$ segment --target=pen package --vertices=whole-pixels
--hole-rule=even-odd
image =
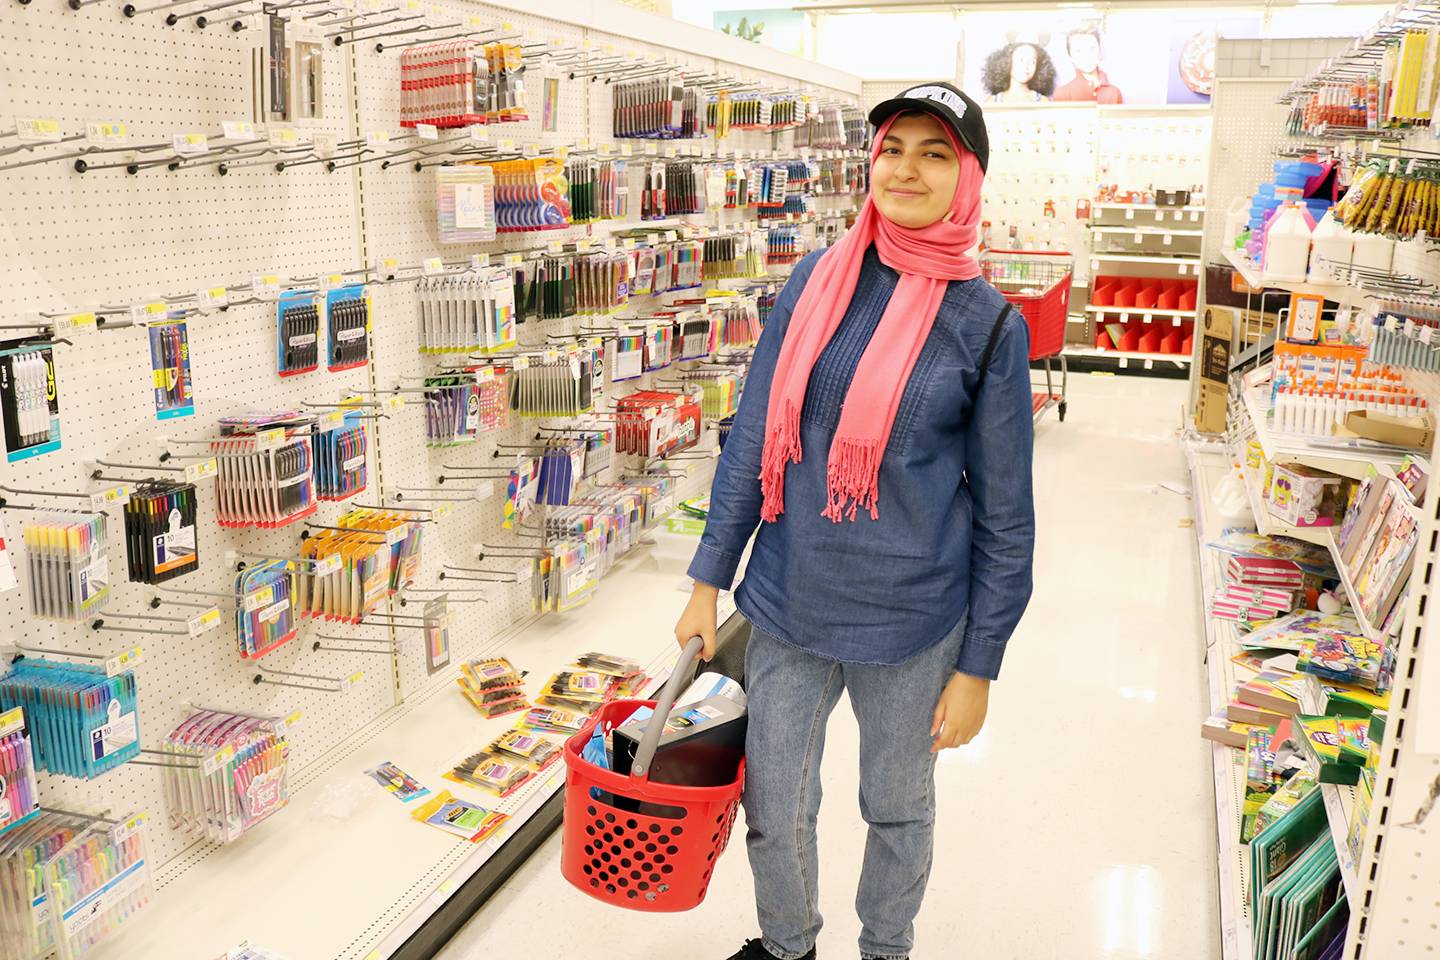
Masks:
[[[20,341],[0,341],[0,411],[3,415],[4,436],[8,462],[16,462],[60,449],[60,431],[58,391],[52,347]]]
[[[225,436],[210,443],[210,452],[217,458],[216,497],[217,522],[223,527],[282,527],[316,511],[312,437],[315,418],[284,414],[258,414],[223,419],[220,426]]]
[[[198,569],[198,551],[196,527],[197,498],[194,484],[165,481],[147,481],[137,485],[124,508],[126,543],[130,581],[137,583],[158,584]]]
[[[505,269],[487,269],[462,274],[418,279],[416,287],[420,318],[420,352],[430,354],[492,352],[507,350],[515,345],[517,316],[516,299],[517,283]]]
[[[329,290],[325,298],[328,342],[327,365],[329,371],[336,372],[363,366],[368,360],[368,337],[371,320],[371,301],[362,284],[352,284]]]
[[[528,765],[514,757],[482,750],[464,759],[445,775],[446,779],[456,783],[480,787],[504,797],[512,793],[535,775]]]
[[[489,164],[494,173],[497,232],[563,229],[570,225],[569,186],[564,173],[564,163],[554,156],[500,161]]]
[[[136,681],[132,671],[108,676],[100,665],[79,665],[25,656],[0,681],[0,711],[23,708],[30,732],[35,768],[66,776],[90,780],[139,755]]]
[[[488,811],[474,804],[456,798],[448,791],[441,791],[412,812],[412,818],[458,836],[472,843],[480,843],[492,836],[509,819],[509,815]]]
[[[39,814],[39,804],[30,736],[26,726],[23,707],[15,707],[0,714],[0,837]]]
[[[480,432],[481,423],[478,384],[471,376],[456,374],[425,378],[424,395],[426,422],[426,444],[432,447],[445,447],[475,442]]]
[[[257,659],[295,638],[297,633],[294,603],[296,577],[288,561],[263,561],[246,567],[237,573],[235,582],[237,639],[241,658]]]
[[[517,729],[556,733],[569,736],[579,732],[589,718],[587,714],[561,709],[546,707],[534,707],[527,712],[526,716],[517,722]]]
[[[539,472],[539,462],[536,458],[519,454],[511,468],[507,483],[506,500],[503,507],[502,529],[512,529],[518,524],[523,524],[534,511],[536,503],[536,482]]]
[[[43,960],[56,954],[56,927],[51,920],[44,873],[44,864],[90,825],[90,819],[76,815],[41,811],[18,827],[0,835],[0,956],[22,960]]]
[[[107,517],[103,513],[87,514],[57,512],[38,514],[23,525],[23,537],[27,552],[32,615],[45,619],[78,622],[96,617],[109,597],[111,580],[108,568]]]
[[[318,425],[315,441],[316,468],[315,472],[316,492],[319,500],[338,501],[349,499],[367,488],[367,435],[364,424],[357,411],[344,412],[337,426],[333,420],[323,421]]]
[[[561,757],[562,751],[559,745],[543,737],[523,731],[512,729],[498,737],[487,746],[486,750],[492,754],[515,759],[536,771],[543,770]]]
[[[288,768],[289,746],[283,720],[200,710],[178,725],[160,746],[160,752],[173,758],[173,765],[167,765],[161,775],[171,827],[219,843],[232,842],[288,804]]]
[[[117,823],[98,822],[81,832],[43,865],[46,892],[60,960],[78,960],[92,955],[150,902],[153,890],[146,844],[147,818],[142,812]]]
[[[154,324],[148,327],[152,377],[157,421],[194,415],[194,394],[190,368],[190,356],[188,338],[188,324],[183,320],[173,320]]]
[[[308,561],[298,579],[298,609],[306,616],[357,623],[387,597],[393,595],[417,576],[424,524],[413,522],[413,515],[363,508],[350,511],[338,518],[333,526],[344,529],[318,531],[305,541],[302,556]]]
[[[592,409],[594,400],[594,382],[591,368],[594,362],[593,351],[578,351],[568,355],[559,351],[549,351],[541,358],[525,358],[523,367],[519,357],[510,377],[510,408],[527,417],[577,416]]]
[[[495,212],[494,173],[487,165],[440,166],[435,169],[439,240],[443,243],[473,243],[488,242],[495,239],[497,226]]]
[[[282,378],[317,370],[319,363],[320,349],[319,345],[320,315],[315,296],[309,293],[288,293],[280,297],[276,307],[277,331],[277,370]]]

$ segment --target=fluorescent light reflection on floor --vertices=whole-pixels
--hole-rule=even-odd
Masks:
[[[1154,931],[1159,913],[1158,905],[1161,898],[1157,889],[1161,877],[1150,866],[1114,865],[1098,878],[1097,893],[1101,900],[1101,914],[1104,918],[1103,944],[1102,949],[1105,956],[1123,957],[1127,960],[1145,960],[1155,957]]]

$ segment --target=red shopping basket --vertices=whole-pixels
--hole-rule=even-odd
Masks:
[[[1073,257],[1066,251],[1041,251],[985,250],[981,255],[982,276],[998,289],[1024,316],[1030,328],[1030,359],[1035,360],[1060,354],[1064,345],[1066,323],[1073,271]]]
[[[681,668],[700,651],[700,638],[694,638],[656,701],[620,700],[603,705],[581,731],[567,740],[563,753],[567,766],[561,868],[563,876],[582,891],[613,905],[649,912],[676,912],[690,909],[702,903],[717,860],[730,839],[744,777],[743,759],[733,783],[712,787],[693,787],[651,782],[647,775],[664,723],[649,723],[628,776],[590,764],[581,754],[597,727],[606,735],[622,724],[641,706],[652,706],[656,717],[667,717],[685,679]]]

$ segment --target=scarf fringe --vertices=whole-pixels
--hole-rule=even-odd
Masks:
[[[833,442],[827,467],[827,494],[828,504],[821,514],[838,524],[843,518],[854,522],[858,508],[865,507],[872,520],[878,520],[878,473],[884,450],[879,441],[837,437]]]
[[[783,401],[777,422],[766,439],[762,455],[762,463],[760,476],[762,495],[761,519],[766,522],[775,522],[784,511],[784,484],[786,467],[792,462],[800,462],[802,458],[800,435],[800,411],[797,405],[789,401]]]

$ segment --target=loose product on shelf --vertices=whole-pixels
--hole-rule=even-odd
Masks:
[[[366,365],[368,358],[368,337],[371,319],[371,301],[363,285],[354,284],[327,291],[326,298],[327,330],[329,347],[328,368],[331,372],[347,370]]]
[[[197,535],[197,492],[194,484],[157,480],[151,480],[137,484],[124,508],[126,543],[130,582],[158,584],[193,571],[199,567]]]
[[[1335,208],[1336,220],[1355,232],[1384,234],[1400,240],[1408,240],[1421,233],[1433,237],[1440,228],[1440,183],[1429,169],[1416,170],[1412,163],[1400,168],[1394,160],[1382,160],[1359,171],[1349,189]]]
[[[529,708],[523,688],[523,677],[506,658],[488,658],[463,662],[456,681],[466,699],[485,717],[490,718]]]
[[[139,755],[136,682],[134,672],[124,671],[108,677],[102,665],[65,663],[37,657],[23,657],[0,680],[0,711],[22,707],[30,730],[35,768],[57,774],[85,779],[94,778]]]
[[[1343,521],[1339,550],[1355,587],[1357,601],[1365,618],[1385,631],[1409,582],[1419,535],[1418,525],[1408,496],[1397,481],[1363,485],[1356,493],[1352,508],[1354,517],[1347,528]]]
[[[313,513],[316,507],[313,473],[312,432],[315,418],[293,413],[255,414],[225,418],[221,422],[222,438],[210,441],[210,450],[217,458],[216,499],[217,520],[222,527],[279,527]]]
[[[672,72],[660,77],[618,82],[612,85],[614,93],[614,116],[613,133],[616,138],[654,138],[661,139],[707,137],[707,96],[701,88],[685,84],[683,74]]]
[[[540,157],[500,161],[489,164],[494,173],[497,232],[563,229],[570,225],[569,186],[565,176],[563,162],[555,157]]]
[[[498,737],[487,746],[486,750],[496,755],[511,757],[527,765],[533,770],[539,772],[561,758],[562,750],[559,745],[545,738],[519,730],[512,729]]]
[[[507,42],[482,43],[466,39],[418,45],[407,49],[401,54],[401,93],[400,126],[410,128],[422,123],[442,128],[527,119],[527,99],[522,77],[524,72],[523,51],[518,44]]]
[[[29,564],[31,613],[45,619],[79,622],[95,617],[109,597],[111,580],[108,568],[107,538],[108,534],[107,517],[103,513],[79,514],[58,512],[39,514],[25,523],[23,530]]]
[[[280,297],[276,307],[278,338],[278,371],[281,376],[291,376],[318,369],[320,352],[319,338],[320,324],[320,312],[314,295],[309,293],[288,293]]]
[[[492,836],[510,819],[508,815],[489,811],[470,802],[456,798],[448,791],[442,791],[426,801],[411,813],[412,818],[460,837],[472,843],[480,843]]]
[[[76,960],[96,954],[99,948],[147,905],[153,893],[147,850],[147,815],[138,813],[117,824],[97,823],[83,831],[45,863],[43,869],[46,893],[60,960]]]
[[[316,479],[317,495],[320,500],[337,501],[346,500],[365,490],[367,486],[367,464],[368,436],[360,413],[340,411],[338,425],[324,420],[317,426],[316,447]]]
[[[46,889],[44,865],[91,824],[91,820],[77,815],[40,811],[21,827],[0,836],[0,952],[6,957],[21,960],[42,960],[55,954],[58,949],[55,924],[52,918]]]
[[[316,531],[305,541],[301,556],[308,562],[298,576],[295,606],[303,615],[357,624],[385,598],[393,595],[414,579],[419,567],[424,524],[413,522],[413,515],[358,507],[338,517],[333,528]]]
[[[7,461],[12,463],[60,449],[60,427],[57,379],[55,375],[53,348],[45,344],[0,340],[0,405],[3,415]]]
[[[446,779],[456,783],[485,789],[503,797],[510,795],[536,775],[526,764],[515,758],[485,750],[481,750],[465,758],[444,775]]]
[[[462,164],[436,167],[436,200],[438,219],[439,240],[443,243],[480,243],[494,240],[497,232],[494,185],[494,173],[489,166]]]
[[[466,353],[503,351],[516,344],[516,318],[515,281],[505,269],[471,270],[464,274],[422,278],[417,281],[417,296],[420,312],[421,353]]]
[[[191,362],[187,323],[183,320],[171,320],[164,322],[151,324],[148,330],[152,375],[157,419],[164,420],[194,415],[194,388],[190,370]]]
[[[430,791],[421,784],[418,780],[406,773],[391,761],[386,761],[364,773],[404,804],[429,795]]]
[[[294,606],[295,576],[289,561],[271,560],[247,566],[237,574],[235,584],[237,637],[240,655],[246,659],[258,659],[295,638],[297,634]]]
[[[162,772],[163,789],[171,827],[221,843],[230,843],[288,804],[288,769],[289,747],[283,720],[199,710],[176,727],[160,745],[160,752],[174,759]]]
[[[0,837],[38,815],[40,811],[31,738],[27,729],[24,707],[15,707],[0,713]],[[0,886],[4,875],[0,874]],[[4,908],[0,907],[0,917]]]
[[[568,736],[578,733],[588,719],[588,715],[572,711],[546,707],[536,707],[529,710],[524,718],[517,722],[517,729],[554,733]]]

